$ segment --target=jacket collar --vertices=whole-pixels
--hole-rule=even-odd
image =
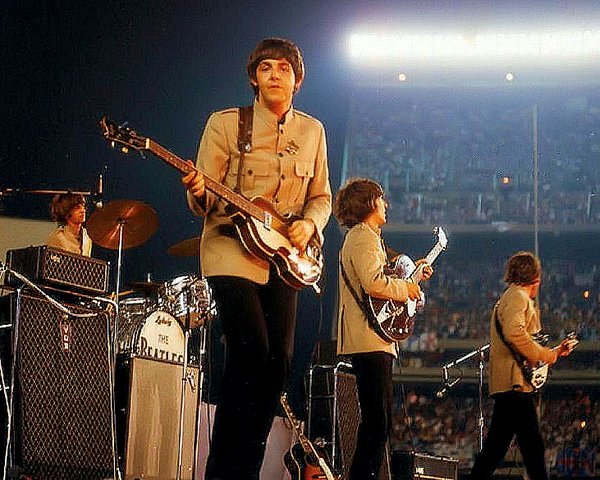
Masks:
[[[272,112],[267,108],[258,102],[258,99],[254,99],[254,110],[257,116],[270,127],[277,128],[278,124],[286,125],[293,118],[294,114],[293,104],[285,115],[284,114],[283,122],[280,122],[276,114]]]

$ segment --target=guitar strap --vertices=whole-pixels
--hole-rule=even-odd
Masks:
[[[361,288],[361,294],[363,295],[359,296],[358,292],[354,289],[345,270],[342,259],[341,253],[345,242],[345,238],[340,249],[339,258],[340,269],[343,280],[358,306],[360,307],[368,321],[372,329],[378,332],[374,325],[377,325],[377,321],[374,316],[370,308],[366,304],[365,291]]]
[[[498,317],[498,313],[497,311],[499,302],[497,302],[494,307],[493,315],[494,317],[495,328],[497,332],[499,337],[502,341],[507,347],[513,356],[517,363],[521,369],[525,359],[506,339],[503,333],[502,327],[499,321]]]
[[[253,105],[239,107],[238,128],[238,136],[237,140],[240,156],[238,166],[236,185],[234,189],[235,192],[242,194],[241,187],[241,182],[243,166],[245,154],[250,152],[252,148],[253,113]]]

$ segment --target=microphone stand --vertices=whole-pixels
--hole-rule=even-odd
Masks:
[[[7,196],[23,194],[44,195],[51,195],[70,194],[81,195],[85,197],[95,197],[94,203],[98,208],[102,207],[103,183],[103,175],[100,173],[97,180],[95,190],[84,190],[58,189],[33,189],[11,188],[6,188],[0,189],[0,198]]]
[[[456,378],[450,381],[448,371],[452,368],[456,367],[474,356],[478,356],[478,398],[479,414],[478,418],[479,436],[479,451],[481,451],[483,444],[483,428],[484,424],[483,411],[483,380],[484,358],[484,352],[490,348],[490,343],[487,343],[468,353],[442,366],[443,383],[442,386],[435,396],[441,398],[462,379],[462,369],[460,375]]]

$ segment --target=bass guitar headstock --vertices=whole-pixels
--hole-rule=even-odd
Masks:
[[[130,148],[140,151],[148,149],[148,144],[149,138],[141,136],[136,132],[128,127],[118,125],[111,121],[109,121],[106,116],[101,119],[100,124],[104,137],[111,142],[112,147],[119,147],[124,153],[128,153]]]

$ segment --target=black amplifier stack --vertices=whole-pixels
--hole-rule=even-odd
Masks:
[[[108,309],[109,303],[93,300],[108,291],[109,266],[106,262],[43,246],[37,246],[8,251],[6,263],[9,269],[5,279],[6,284],[15,287],[25,287],[8,295],[10,301],[1,303],[8,311],[0,316],[6,323],[2,331],[12,330],[10,343],[11,359],[2,358],[4,378],[9,380],[14,373],[13,407],[10,440],[9,470],[26,478],[55,480],[80,479],[99,480],[114,477],[115,457],[114,453],[110,348],[109,332],[113,311]],[[43,295],[19,277],[24,277],[35,285],[53,287],[52,296]]]

